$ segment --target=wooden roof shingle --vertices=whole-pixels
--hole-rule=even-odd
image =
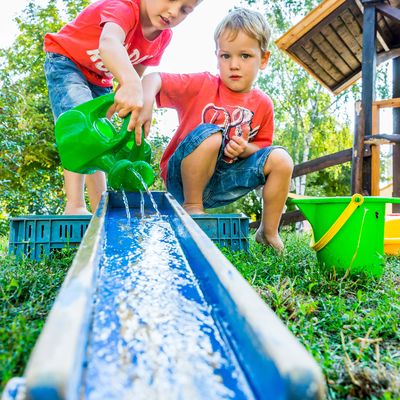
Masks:
[[[277,46],[302,66],[324,86],[336,95],[361,77],[363,14],[364,8],[361,0],[325,0],[298,23],[276,41]],[[400,55],[400,22],[387,16],[379,11],[377,17],[377,62],[379,63]],[[400,0],[382,0],[380,4],[400,9]]]

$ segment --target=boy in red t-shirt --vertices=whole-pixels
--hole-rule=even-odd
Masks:
[[[292,159],[282,147],[271,146],[273,135],[273,106],[269,97],[258,89],[251,89],[259,71],[266,68],[270,54],[267,50],[270,34],[268,25],[260,13],[245,9],[235,9],[224,18],[215,31],[216,52],[218,59],[219,77],[207,73],[193,74],[149,74],[143,78],[144,105],[138,124],[143,124],[147,135],[150,124],[154,100],[162,107],[174,108],[178,111],[179,125],[161,160],[161,173],[167,188],[190,214],[204,213],[204,208],[213,208],[233,202],[257,187],[263,185],[263,211],[261,224],[256,234],[256,241],[271,246],[278,251],[282,251],[284,246],[278,232],[279,223],[288,193],[293,167]]]
[[[141,76],[148,65],[158,65],[162,55],[172,36],[171,29],[184,20],[202,0],[99,0],[85,8],[75,19],[66,25],[57,33],[47,33],[44,40],[44,48],[46,52],[45,73],[52,108],[55,120],[64,112],[82,103],[111,91],[114,77],[119,85],[116,92],[114,103],[108,111],[108,117],[117,112],[119,117],[124,117],[131,113],[128,131],[141,132],[141,126],[137,122],[143,103]],[[64,170],[64,176],[67,201],[64,214],[88,214],[84,197],[85,175],[78,174]],[[94,174],[86,176],[86,183],[92,211],[96,210],[101,194],[106,188],[105,174],[99,171]]]

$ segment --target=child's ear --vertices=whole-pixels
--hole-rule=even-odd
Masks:
[[[268,64],[270,56],[270,52],[268,51],[267,51],[263,54],[260,67],[260,70],[264,70]]]

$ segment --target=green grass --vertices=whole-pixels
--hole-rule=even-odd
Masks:
[[[309,236],[284,232],[286,251],[284,257],[279,257],[271,250],[255,244],[253,238],[250,239],[250,253],[223,251],[227,257],[253,286],[259,294],[310,352],[321,366],[326,378],[329,399],[400,399],[400,345],[399,318],[400,258],[388,258],[383,278],[377,279],[360,276],[341,276],[318,266],[315,254],[309,247]],[[13,258],[6,256],[7,241],[0,238],[0,299],[1,303],[0,338],[2,345],[0,353],[1,389],[9,378],[22,375],[31,350],[38,336],[72,259],[74,250],[63,252],[57,257],[40,263],[26,260],[18,262]]]
[[[0,302],[1,306],[0,325],[0,375],[1,373],[0,394],[9,378],[22,375],[32,349],[42,328],[46,317],[51,308],[55,297],[61,285],[76,250],[63,250],[54,258],[40,262],[27,260],[17,261],[14,257],[6,256],[6,247],[3,238],[0,242]]]
[[[340,399],[364,398],[373,399],[400,399],[400,333],[399,328],[400,304],[399,300],[400,278],[400,258],[392,257],[387,259],[384,275],[379,279],[369,278],[365,276],[341,276],[330,270],[325,270],[318,266],[315,252],[309,248],[309,236],[285,232],[286,250],[284,256],[277,256],[272,250],[261,247],[251,239],[250,254],[236,253],[224,249],[223,252],[294,334],[311,353],[320,365],[326,378],[329,399]]]

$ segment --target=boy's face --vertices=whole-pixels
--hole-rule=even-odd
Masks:
[[[146,26],[150,26],[159,30],[163,30],[174,27],[180,23],[192,12],[199,2],[198,0],[141,0],[141,16],[145,21],[141,22]]]
[[[270,52],[263,54],[257,40],[249,36],[240,30],[235,38],[231,31],[224,31],[218,39],[216,52],[218,61],[218,68],[220,73],[220,77],[223,83],[231,90],[236,92],[243,93],[250,91],[260,69],[264,69],[267,65]]]

